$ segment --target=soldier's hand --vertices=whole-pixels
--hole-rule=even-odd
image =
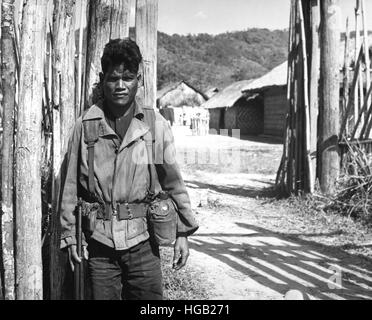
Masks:
[[[89,257],[87,247],[85,246],[83,246],[83,257],[79,257],[77,253],[77,247],[76,245],[72,245],[68,247],[68,253],[69,261],[72,271],[74,271],[75,264],[78,263],[80,264],[81,263],[83,258],[87,261]]]
[[[186,264],[189,256],[189,248],[188,241],[187,237],[178,237],[175,244],[174,248],[173,269],[177,271],[181,270]]]

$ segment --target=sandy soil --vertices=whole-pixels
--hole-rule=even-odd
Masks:
[[[176,143],[179,154],[188,150],[225,150],[230,147],[238,148],[245,159],[236,159],[236,153],[230,152],[227,161],[215,165],[192,163],[180,163],[192,201],[193,208],[200,225],[198,233],[190,239],[191,253],[190,266],[205,277],[210,299],[267,300],[282,300],[290,290],[299,290],[305,299],[372,299],[372,260],[367,257],[346,252],[343,248],[349,242],[340,236],[340,230],[333,230],[330,221],[321,222],[324,217],[310,217],[293,210],[270,198],[276,170],[279,164],[282,145],[275,143],[270,143],[265,139],[250,141],[217,136],[209,137],[194,137],[176,130]],[[323,228],[328,222],[329,228]],[[238,161],[240,166],[234,166]]]

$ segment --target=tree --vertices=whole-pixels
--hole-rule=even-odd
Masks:
[[[41,160],[42,112],[43,66],[45,47],[45,29],[47,0],[28,0],[23,3],[22,30],[20,44],[20,66],[18,120],[16,147],[15,151],[16,167],[15,171],[16,191],[16,252],[16,298],[20,300],[39,300],[43,299],[42,278],[41,234],[41,221],[42,217],[41,202]]]

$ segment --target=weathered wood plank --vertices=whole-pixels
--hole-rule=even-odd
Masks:
[[[85,87],[85,108],[89,107],[93,101],[93,91],[95,84],[99,83],[99,74],[101,71],[101,58],[104,47],[110,39],[123,38],[128,37],[129,33],[130,0],[95,0],[90,2],[89,16],[88,23],[86,72]]]
[[[335,190],[335,183],[338,178],[340,170],[340,156],[338,143],[339,129],[339,106],[340,100],[339,92],[340,88],[339,79],[339,67],[338,63],[340,39],[340,26],[341,10],[339,4],[339,0],[324,0],[322,3],[322,42],[321,57],[322,93],[322,103],[323,107],[322,114],[323,119],[322,124],[322,130],[320,138],[320,146],[321,168],[320,182],[322,191],[326,194],[332,194]]]
[[[157,38],[158,16],[158,0],[136,0],[136,41],[139,46],[143,56],[143,90],[140,90],[139,94],[143,99],[145,105],[155,107],[156,102],[157,65]]]
[[[0,216],[1,222],[1,233],[2,263],[4,270],[4,291],[6,300],[15,300],[15,272],[14,249],[14,223],[13,190],[14,150],[14,125],[16,89],[16,60],[15,47],[14,0],[3,0],[1,6],[1,72],[1,83],[3,98],[2,104],[3,108],[2,117],[2,125],[3,131],[2,135],[1,166],[1,205],[2,215]]]
[[[17,139],[15,152],[16,164],[15,174],[16,188],[16,264],[16,299],[21,300],[43,300],[42,275],[41,230],[42,211],[41,206],[41,149],[42,115],[43,65],[45,50],[45,29],[47,0],[27,0],[23,5],[22,32],[20,46],[20,65],[18,123]]]
[[[312,47],[311,58],[310,85],[310,127],[311,137],[310,146],[311,160],[312,172],[314,173],[312,183],[314,186],[317,176],[317,160],[318,138],[318,129],[319,107],[319,91],[320,69],[320,0],[311,0],[311,43]]]
[[[58,202],[60,190],[62,164],[67,148],[69,138],[76,119],[76,105],[75,96],[70,94],[75,91],[75,30],[76,0],[54,0],[53,25],[52,79],[53,131],[53,172],[52,195],[52,209],[53,214],[50,221],[49,254],[49,281],[50,289],[48,293],[50,299],[55,300],[60,299],[62,291],[62,272],[60,264],[61,257],[60,246],[60,233],[59,210]]]

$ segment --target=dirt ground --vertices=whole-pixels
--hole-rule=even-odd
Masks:
[[[208,287],[208,299],[267,300],[282,300],[290,290],[297,290],[301,292],[304,299],[372,299],[372,236],[368,228],[346,218],[315,213],[311,215],[286,201],[279,201],[273,198],[273,186],[282,151],[282,145],[266,138],[248,138],[240,139],[218,136],[194,137],[184,128],[174,128],[178,158],[191,198],[193,209],[200,224],[200,228],[196,235],[190,238],[191,256],[188,265],[205,279],[203,285]]]

